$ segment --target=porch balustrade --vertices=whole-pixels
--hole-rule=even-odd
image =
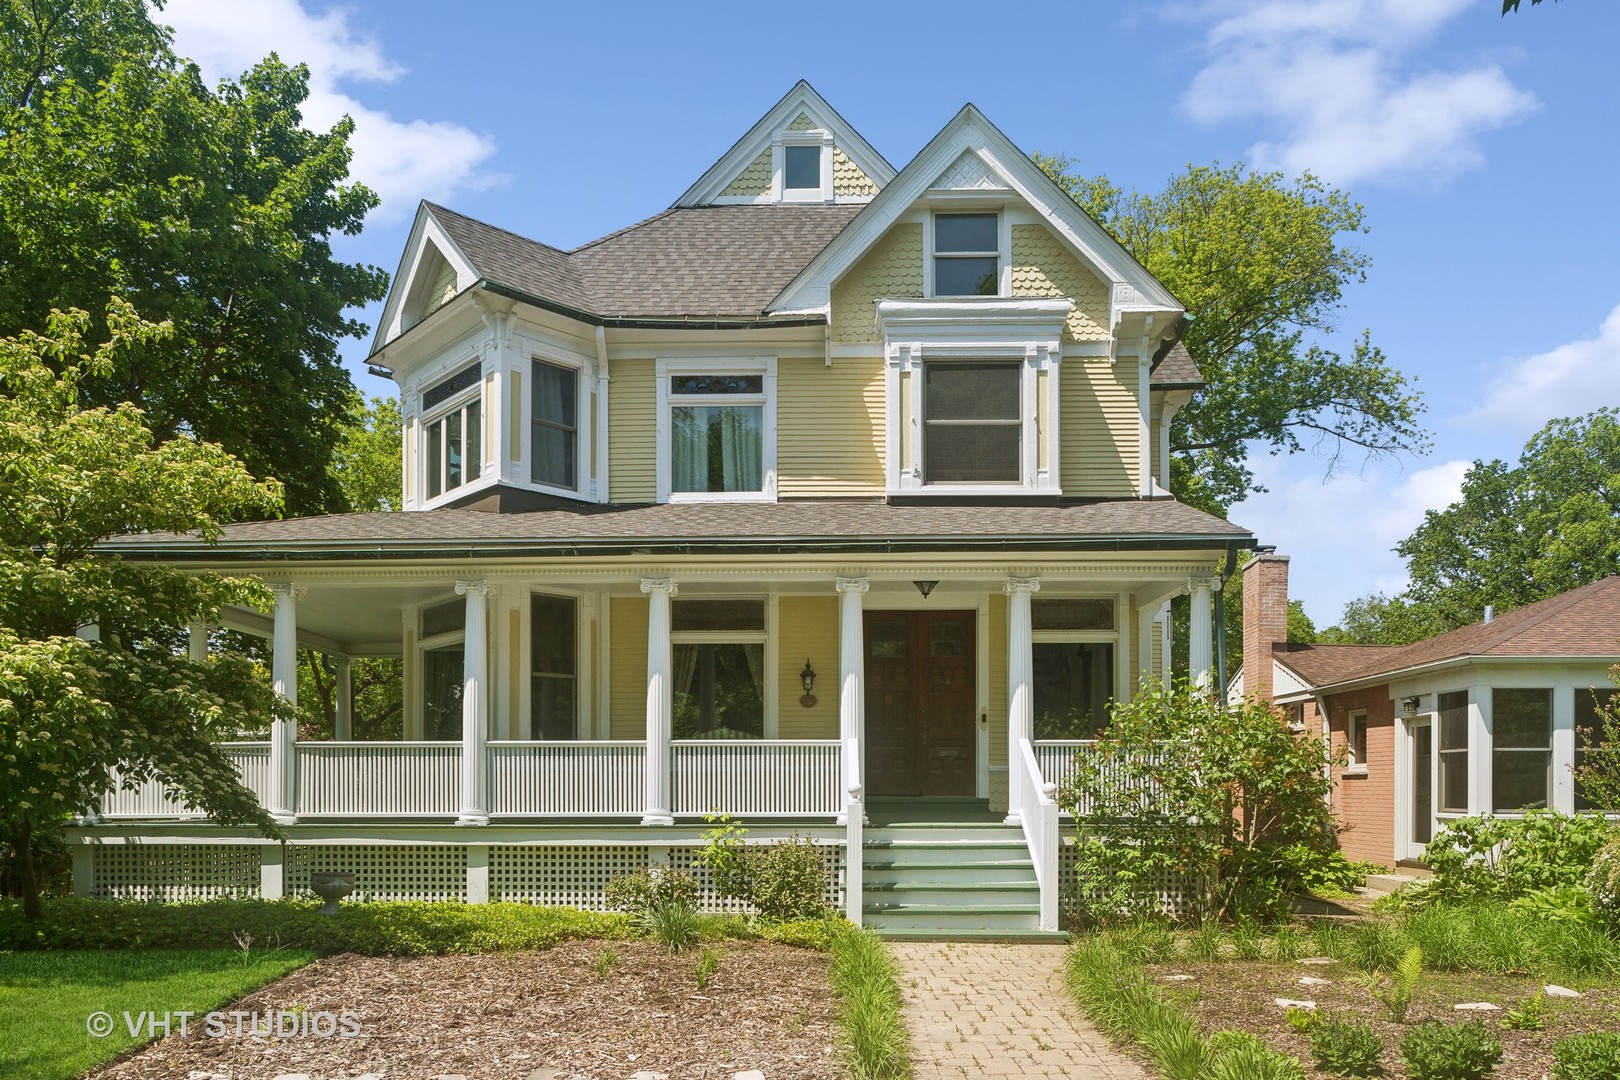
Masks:
[[[488,744],[491,813],[495,816],[546,817],[590,816],[635,817],[645,813],[646,746],[640,741],[542,742],[497,741]]]
[[[706,814],[716,809],[747,816],[838,816],[843,810],[840,788],[840,744],[838,740],[782,740],[760,741],[683,740],[672,742],[673,813],[685,815]]]
[[[347,743],[327,742],[301,742],[297,744],[297,813],[307,816],[330,817],[362,816],[403,817],[434,817],[456,813],[460,805],[462,745],[456,742]]]

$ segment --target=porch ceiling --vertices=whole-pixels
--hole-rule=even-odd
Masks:
[[[457,599],[450,579],[416,584],[391,583],[382,587],[376,585],[347,587],[338,583],[324,583],[302,590],[297,609],[297,626],[301,646],[349,656],[396,656],[402,654],[405,611],[420,604]],[[234,607],[221,614],[225,626],[269,637],[273,624],[268,614]]]

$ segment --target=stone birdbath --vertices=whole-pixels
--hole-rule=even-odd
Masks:
[[[339,908],[339,901],[354,892],[356,887],[356,875],[352,872],[328,871],[313,871],[311,875],[310,887],[313,892],[325,901],[318,913],[325,915],[337,915]]]

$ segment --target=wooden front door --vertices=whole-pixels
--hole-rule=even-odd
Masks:
[[[975,664],[976,614],[971,611],[869,611],[865,613],[865,683],[866,789],[878,796],[972,796],[975,792]]]

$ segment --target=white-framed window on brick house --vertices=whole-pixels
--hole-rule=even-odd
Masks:
[[[423,493],[426,499],[431,500],[478,479],[482,470],[482,434],[483,414],[481,369],[479,363],[471,363],[421,392]]]
[[[1492,809],[1497,813],[1512,813],[1532,808],[1545,808],[1551,804],[1553,691],[1549,688],[1493,688],[1492,693]]]
[[[1468,814],[1469,739],[1468,734],[1470,708],[1467,690],[1439,693],[1437,700],[1439,733],[1438,742],[1438,812],[1444,814]]]
[[[1033,726],[1036,739],[1092,739],[1104,731],[1109,720],[1108,703],[1115,697],[1116,662],[1120,647],[1116,619],[1116,601],[1112,598],[1035,598],[1032,603]]]
[[[1346,746],[1347,756],[1344,774],[1349,776],[1366,775],[1368,764],[1367,733],[1367,712],[1363,710],[1349,710],[1346,716]]]
[[[774,358],[685,362],[661,359],[657,362],[658,392],[657,434],[658,452],[658,492],[660,501],[734,500],[758,501],[776,498],[776,444],[775,429],[776,363]]]
[[[580,405],[580,373],[577,368],[541,359],[531,361],[530,425],[530,473],[533,483],[569,490],[577,490],[579,485]]]
[[[767,643],[766,601],[758,598],[674,599],[671,611],[673,737],[678,738],[760,738],[764,736],[766,687],[765,654]]]

